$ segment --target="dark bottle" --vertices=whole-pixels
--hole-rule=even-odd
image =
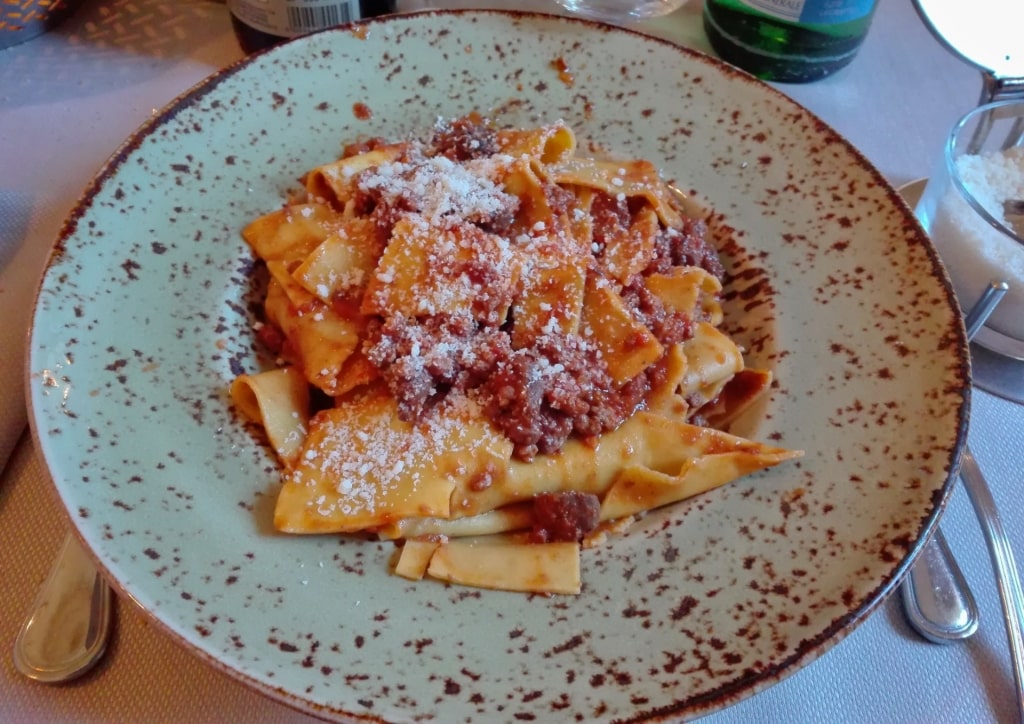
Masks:
[[[242,49],[248,53],[272,46],[294,37],[333,26],[388,13],[393,10],[394,0],[226,0],[235,34]]]
[[[807,82],[817,80],[833,73],[851,62],[868,32],[877,0],[705,0],[703,19],[705,31],[713,49],[720,58],[765,80],[784,82]]]

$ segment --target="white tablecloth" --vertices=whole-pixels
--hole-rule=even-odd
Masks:
[[[23,421],[23,351],[32,293],[51,242],[85,184],[111,152],[150,114],[197,81],[240,56],[223,5],[199,0],[91,0],[65,25],[27,43],[0,52],[0,423],[0,462],[18,441]],[[891,600],[821,659],[763,693],[710,717],[708,721],[984,722],[1016,719],[1007,644],[995,586],[984,543],[964,492],[957,490],[942,524],[978,598],[983,621],[979,633],[965,643],[943,647],[923,642],[907,627],[897,600]],[[979,98],[980,76],[941,47],[924,28],[908,0],[881,0],[871,33],[853,65],[816,85],[779,87],[845,135],[896,185],[927,175],[948,128]],[[158,633],[126,602],[119,604],[109,655],[93,673],[70,685],[48,686],[19,677],[8,654],[0,658],[0,721],[221,721],[300,722],[312,720],[266,699],[201,663]],[[0,607],[0,646],[7,651],[61,541],[62,512],[29,439],[22,436],[0,480],[0,569],[3,573],[5,606]],[[1024,408],[977,390],[971,420],[971,444],[986,473],[1017,551],[1024,556],[1024,479]],[[700,23],[700,0],[691,0],[678,14],[638,27],[691,47],[708,49]],[[554,11],[553,3],[521,1],[516,7]],[[470,2],[432,2],[432,6],[480,6]]]

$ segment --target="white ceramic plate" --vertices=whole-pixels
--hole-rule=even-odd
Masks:
[[[77,529],[111,581],[181,643],[207,661],[271,696],[321,716],[396,721],[629,720],[704,713],[757,691],[817,657],[876,606],[911,562],[945,501],[966,429],[969,371],[963,330],[937,257],[907,208],[871,166],[836,133],[778,92],[702,56],[635,33],[560,17],[472,11],[397,17],[307,37],[219,73],[167,107],[120,150],[91,185],[63,231],[39,295],[32,334],[29,384],[37,439]],[[409,582],[385,573],[393,545],[335,537],[284,537],[269,523],[278,476],[274,459],[231,411],[226,390],[235,374],[260,364],[251,325],[250,255],[238,234],[245,222],[276,206],[301,172],[339,152],[341,142],[366,134],[396,135],[430,126],[436,117],[499,108],[505,121],[529,124],[564,118],[583,136],[625,155],[651,159],[717,214],[712,224],[731,271],[729,314],[754,363],[773,367],[778,384],[750,427],[769,442],[806,449],[807,457],[652,515],[601,549],[584,552],[582,595],[547,598]]]

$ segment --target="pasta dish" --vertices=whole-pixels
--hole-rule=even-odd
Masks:
[[[300,194],[245,227],[243,236],[270,274],[258,336],[281,364],[273,369],[240,375],[230,389],[239,411],[260,423],[284,470],[273,523],[285,533],[365,533],[400,542],[393,571],[410,579],[430,578],[479,587],[547,593],[580,593],[581,548],[598,544],[646,511],[679,501],[800,454],[720,431],[771,385],[770,371],[746,368],[740,348],[722,330],[722,266],[701,220],[686,216],[651,162],[582,158],[573,131],[562,122],[529,129],[502,129],[474,115],[438,124],[424,139],[362,141],[345,147],[340,158],[308,171]]]

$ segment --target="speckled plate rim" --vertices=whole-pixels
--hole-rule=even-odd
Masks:
[[[962,373],[956,442],[948,464],[949,473],[941,487],[933,491],[931,510],[920,523],[919,536],[907,547],[907,553],[863,603],[811,638],[804,641],[797,652],[752,677],[738,679],[667,708],[642,711],[621,721],[659,720],[680,716],[688,718],[706,715],[767,689],[817,659],[848,635],[887,598],[914,561],[935,528],[948,500],[959,466],[961,449],[966,440],[970,405],[970,363],[963,324],[957,324],[955,344]],[[111,179],[138,145],[181,111],[191,106],[226,80],[250,66],[256,58],[277,52],[276,47],[249,56],[215,73],[181,94],[152,116],[115,151],[86,188],[58,235],[50,262],[40,281],[40,290],[45,285],[52,263],[64,253],[75,232],[79,220],[92,204],[98,191]],[[710,71],[743,78],[812,119],[819,128],[836,139],[882,187],[888,188],[890,200],[906,214],[905,223],[924,233],[904,201],[860,151],[813,114],[776,89],[709,56],[639,32],[582,19],[535,12],[508,10],[433,10],[420,13],[433,16],[504,16],[528,20],[533,18],[594,27],[604,31],[641,36],[645,42],[663,44],[691,60],[705,63]],[[374,716],[318,706],[295,692],[274,687],[204,650],[133,596],[132,587],[123,585],[91,546],[74,514],[70,516],[76,533],[113,587],[125,598],[132,601],[161,630],[200,659],[266,695],[311,715],[355,721],[381,720]],[[35,443],[43,453],[54,480],[54,491],[66,505],[60,473],[51,467],[47,434],[41,430],[34,403],[29,423]],[[933,275],[942,282],[952,310],[956,310],[952,288],[938,255],[929,244],[928,250]],[[32,367],[34,346],[29,344],[26,387],[31,401],[38,386]],[[363,21],[370,26],[390,22],[394,16]],[[33,335],[39,300],[37,296],[33,313]],[[316,34],[349,32],[345,27]],[[304,42],[301,38],[286,45]]]

